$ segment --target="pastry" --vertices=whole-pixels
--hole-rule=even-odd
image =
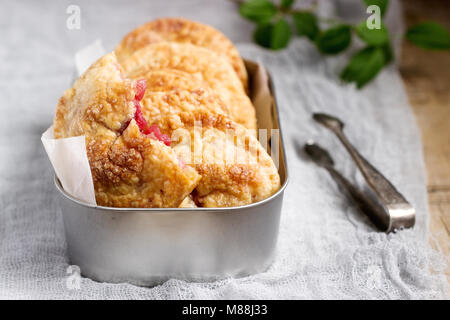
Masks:
[[[207,25],[197,22],[181,18],[162,18],[147,23],[135,29],[125,36],[122,41],[115,50],[119,60],[120,61],[126,60],[133,52],[150,44],[165,41],[185,43],[190,43],[213,51],[227,59],[235,71],[242,83],[245,89],[247,89],[248,78],[245,66],[238,52],[230,40],[219,31]]]
[[[199,89],[194,91],[186,90],[174,90],[165,92],[161,91],[154,92],[148,91],[142,100],[143,114],[149,123],[158,125],[162,132],[171,136],[172,132],[181,126],[180,119],[180,113],[192,113],[200,111],[208,111],[212,113],[226,115],[226,112],[220,100],[208,90]]]
[[[234,121],[242,125],[251,130],[256,131],[256,119],[254,107],[245,92],[238,78],[229,64],[222,57],[210,50],[186,43],[181,44],[168,42],[163,42],[149,45],[135,52],[125,60],[121,62],[128,76],[135,78],[143,76],[150,71],[161,69],[173,69],[187,73],[193,76],[199,80],[205,82],[227,107],[229,117]]]
[[[97,204],[105,206],[122,207],[178,207],[197,185],[200,177],[195,170],[185,165],[178,157],[170,146],[170,138],[160,132],[158,127],[148,125],[140,110],[140,102],[145,92],[145,81],[132,81],[125,78],[114,54],[107,54],[91,66],[75,83],[73,87],[65,92],[58,102],[54,123],[55,138],[63,138],[82,135],[86,136],[86,148],[94,183]]]
[[[191,195],[187,197],[186,197],[180,205],[179,208],[197,208],[197,206],[193,200]]]
[[[159,70],[151,70],[136,77],[138,79],[145,79],[147,82],[147,89],[142,102],[146,104],[147,118],[153,120],[163,115],[168,119],[171,115],[175,115],[179,112],[184,111],[191,111],[200,108],[208,110],[214,113],[229,114],[227,107],[209,87],[207,84],[185,72],[171,69],[161,69]],[[153,104],[152,99],[159,95],[164,95],[164,99],[159,99],[159,103],[157,108],[152,108]],[[173,93],[166,96],[167,92]]]
[[[159,126],[164,133],[172,137],[172,147],[185,164],[194,168],[202,177],[193,194],[194,201],[201,207],[225,207],[249,204],[267,198],[279,189],[280,183],[278,172],[271,158],[253,135],[249,133],[247,129],[229,119],[223,114],[213,112],[207,107],[214,104],[214,97],[195,94],[185,91],[178,91],[174,90],[167,92],[147,92],[142,101],[142,111],[144,116],[150,123]]]
[[[139,69],[135,69],[135,74],[131,73],[128,73],[127,76],[132,79],[146,79],[147,83],[147,88],[146,92],[153,91],[159,91],[184,90],[196,90],[200,89],[205,90],[210,90],[208,84],[194,76],[186,72],[181,71],[173,69],[164,69],[148,70],[147,72],[143,72]]]
[[[256,120],[254,108],[240,79],[246,84],[247,76],[241,60],[231,42],[215,29],[183,19],[161,19],[138,28],[128,35],[116,49],[120,59],[113,53],[107,54],[92,65],[59,100],[54,121],[54,133],[56,139],[84,135],[86,140],[86,149],[94,184],[97,204],[112,207],[184,208],[241,206],[262,200],[274,194],[280,187],[280,178],[275,164],[256,138]]]
[[[173,148],[180,158],[188,165],[192,166],[202,177],[193,194],[194,201],[201,207],[229,207],[250,204],[264,199],[275,193],[280,187],[280,179],[275,164],[256,138],[248,132],[245,128],[222,115],[201,111],[197,111],[190,113],[184,112],[180,114],[180,122],[184,125],[176,130],[178,139],[173,141]],[[182,135],[181,128],[190,134]],[[189,143],[191,151],[189,154]]]

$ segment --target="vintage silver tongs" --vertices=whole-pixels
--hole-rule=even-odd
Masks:
[[[335,133],[353,159],[363,175],[370,188],[375,192],[379,205],[366,196],[358,190],[355,201],[363,199],[363,203],[359,203],[360,207],[366,214],[370,216],[375,225],[385,232],[390,232],[396,229],[413,227],[415,222],[415,209],[395,187],[353,147],[343,132],[344,125],[342,121],[333,116],[321,113],[315,113],[312,118]],[[349,190],[350,193],[354,199],[356,192]],[[332,176],[336,178],[336,174],[332,172]],[[347,180],[345,184],[350,184]]]
[[[305,143],[304,150],[316,164],[328,170],[333,179],[342,187],[346,190],[348,194],[355,202],[360,210],[369,217],[369,218],[376,227],[381,230],[386,230],[389,223],[388,215],[387,215],[382,207],[376,203],[357,188],[340,173],[334,168],[334,162],[333,160],[327,151],[312,141]]]

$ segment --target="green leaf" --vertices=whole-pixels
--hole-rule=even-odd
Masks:
[[[381,16],[385,16],[384,15],[388,7],[389,1],[387,0],[363,0],[367,7],[371,6],[372,5],[377,5],[380,9]]]
[[[391,45],[389,44],[391,43],[388,43],[381,47],[381,48],[383,51],[385,61],[385,65],[389,64],[393,59],[394,57]]]
[[[287,9],[291,7],[294,2],[294,0],[281,0],[281,7]]]
[[[299,35],[303,35],[307,37],[311,40],[314,41],[319,33],[319,29],[316,16],[310,12],[298,12],[293,14],[293,19],[296,30]]]
[[[271,48],[271,36],[273,28],[273,24],[268,23],[266,24],[258,25],[253,35],[254,41],[261,46],[267,48]]]
[[[277,8],[271,1],[267,0],[247,0],[240,6],[239,11],[242,16],[250,20],[260,23],[265,23],[269,21],[274,17],[277,12]]]
[[[288,45],[291,35],[291,31],[290,27],[288,23],[285,19],[280,19],[274,26],[272,30],[271,39],[271,44],[270,42],[271,47],[273,50],[277,50],[285,47]]]
[[[450,34],[448,30],[441,25],[435,22],[425,22],[416,25],[410,28],[406,34],[406,37],[409,41],[418,46],[427,49],[433,49],[437,50],[442,49],[450,49]]]
[[[351,28],[347,25],[341,25],[334,27],[327,30],[317,37],[316,42],[317,46],[322,53],[331,54],[336,54],[343,51],[350,45],[351,39]]]
[[[274,24],[269,23],[258,25],[253,35],[255,42],[264,47],[276,50],[286,47],[290,41],[291,33],[290,27],[288,23],[285,19],[281,19]]]
[[[358,36],[369,45],[376,46],[381,46],[388,42],[389,38],[389,34],[385,26],[382,23],[380,29],[369,29],[365,21],[358,25],[357,25],[355,29]]]
[[[378,74],[385,64],[385,56],[382,48],[376,47],[366,47],[360,51],[355,54],[351,59],[349,63],[345,68],[341,74],[341,79],[347,82],[355,82],[358,88],[362,87],[370,81]]]

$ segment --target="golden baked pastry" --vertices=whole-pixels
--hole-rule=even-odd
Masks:
[[[244,127],[230,120],[223,114],[212,112],[209,107],[214,104],[214,97],[206,94],[198,94],[183,90],[176,90],[168,92],[147,92],[142,101],[142,111],[144,116],[150,123],[158,125],[162,131],[172,137],[172,147],[186,165],[193,167],[202,177],[193,194],[194,201],[201,207],[228,207],[249,204],[267,198],[280,188],[280,180],[277,169],[272,160],[256,138]]]
[[[179,208],[197,208],[197,206],[193,200],[191,195],[187,197],[186,197],[180,205]]]
[[[242,83],[245,89],[247,89],[248,78],[245,66],[238,52],[235,47],[229,39],[219,31],[212,27],[201,23],[181,18],[162,18],[147,23],[137,28],[126,35],[115,50],[119,60],[122,61],[126,59],[136,51],[150,44],[165,41],[185,43],[190,43],[213,51],[227,59],[235,71]]]
[[[197,185],[200,178],[196,171],[180,161],[173,149],[168,146],[170,142],[169,137],[162,134],[156,126],[148,126],[140,110],[140,102],[145,92],[145,81],[135,81],[125,78],[114,54],[107,54],[95,63],[77,80],[72,88],[64,92],[58,103],[54,123],[55,138],[63,138],[85,134],[87,153],[93,177],[97,203],[104,206],[125,207],[178,207]]]
[[[201,108],[206,109],[214,113],[229,114],[227,107],[209,87],[202,81],[184,72],[172,69],[162,69],[158,70],[151,70],[138,76],[137,79],[145,79],[147,82],[147,89],[142,102],[147,105],[147,119],[158,117],[162,114],[166,116],[173,115],[181,111],[191,111],[197,108]],[[154,96],[163,95],[167,92],[174,92],[170,95],[165,95],[165,104],[159,104],[157,109],[152,107],[152,100]],[[176,99],[176,101],[170,101],[169,99]],[[135,78],[133,74],[131,78]]]
[[[217,97],[208,90],[203,89],[193,90],[174,90],[165,92],[161,91],[154,92],[150,91],[146,92],[141,102],[144,117],[148,119],[149,123],[158,125],[162,132],[170,136],[172,132],[181,126],[179,114],[184,112],[191,113],[198,111],[207,111],[216,114],[220,114],[227,115],[222,102]]]
[[[139,69],[136,69],[135,74],[131,73],[128,73],[127,76],[132,79],[145,79],[147,82],[147,88],[146,92],[153,91],[160,91],[183,90],[192,90],[192,91],[200,89],[204,90],[211,91],[207,83],[197,78],[186,72],[181,71],[173,69],[164,69],[148,70],[147,72],[143,72]]]
[[[241,59],[231,42],[217,30],[201,24],[182,19],[160,19],[138,28],[125,37],[116,50],[120,58],[120,64],[114,53],[107,54],[92,65],[59,100],[54,121],[55,139],[82,135],[86,137],[87,154],[93,178],[97,203],[104,206],[121,207],[157,207],[166,208],[227,207],[244,205],[265,199],[280,189],[280,180],[277,169],[271,158],[255,137],[256,127],[255,111],[243,85],[247,85],[247,75]]]
[[[245,92],[237,76],[228,63],[221,56],[210,50],[187,43],[162,42],[149,45],[135,52],[125,60],[121,62],[127,75],[135,78],[146,75],[150,70],[167,69],[175,69],[189,74],[206,83],[212,90],[222,101],[228,109],[228,114],[231,119],[249,129],[256,130],[256,119],[254,107]]]
[[[176,90],[176,91],[183,90],[187,90],[199,94],[205,92],[209,96],[214,96],[216,101],[215,103],[218,107],[214,112],[229,114],[228,108],[220,99],[217,94],[211,90],[208,84],[186,72],[173,69],[162,69],[150,70],[146,72],[143,72],[137,68],[135,74],[131,73],[127,76],[132,79],[145,79],[147,83],[147,88],[146,92],[164,92]]]
[[[186,164],[192,166],[202,177],[193,194],[194,201],[201,207],[227,207],[245,205],[265,199],[275,193],[280,187],[280,180],[277,169],[271,158],[263,148],[257,139],[242,126],[233,122],[222,115],[201,111],[190,113],[184,112],[179,115],[183,126],[177,129],[178,139],[173,141],[173,149]],[[186,133],[182,134],[180,129],[185,129]]]

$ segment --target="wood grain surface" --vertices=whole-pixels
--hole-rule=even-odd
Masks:
[[[418,124],[421,129],[428,180],[427,184],[430,215],[430,230],[432,235],[430,240],[433,246],[438,242],[448,261],[450,256],[450,51],[429,51],[418,48],[404,40],[402,51],[402,61],[400,67],[400,71],[404,80],[411,104],[414,110]],[[434,0],[417,0],[411,1],[403,0],[405,22],[408,27],[418,22],[429,20],[438,21],[450,29],[450,1]],[[450,264],[447,268],[447,276],[450,276]]]

